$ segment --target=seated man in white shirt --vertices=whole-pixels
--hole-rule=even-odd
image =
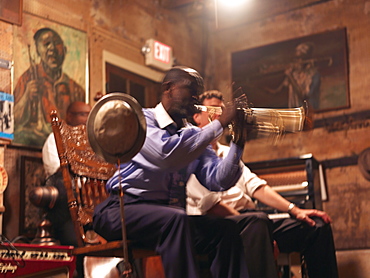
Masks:
[[[187,213],[193,215],[202,215],[206,214],[230,218],[237,222],[240,228],[240,234],[242,238],[250,277],[277,277],[277,272],[273,254],[273,240],[275,240],[281,252],[300,252],[306,261],[309,277],[338,277],[336,258],[332,233],[330,225],[331,219],[325,212],[313,209],[302,209],[291,203],[273,190],[267,185],[266,181],[261,179],[253,173],[245,165],[243,174],[235,186],[225,192],[211,192],[201,185],[193,175],[187,183]],[[199,97],[200,103],[207,108],[194,116],[195,123],[201,127],[220,116],[211,107],[223,107],[223,97],[219,91],[207,91]],[[292,218],[270,220],[266,213],[253,210],[254,206],[251,197],[282,212],[289,212]],[[213,146],[217,154],[221,157],[227,155],[228,147],[214,141]]]
[[[58,171],[60,167],[60,162],[55,141],[54,135],[52,132],[48,137],[43,146],[42,152],[42,156],[46,177],[46,186],[53,186],[57,188],[58,192],[58,197],[53,208],[48,210],[46,218],[51,221],[55,238],[63,245],[70,245],[77,246],[77,239],[74,230],[68,206],[66,190],[64,186],[63,179],[61,171]],[[86,124],[89,113],[91,109],[90,105],[80,101],[77,101],[70,104],[66,112],[66,118],[65,120],[68,125],[75,126]],[[79,278],[84,276],[83,271],[82,258],[78,258],[77,263],[77,270]]]

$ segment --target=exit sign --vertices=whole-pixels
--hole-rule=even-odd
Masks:
[[[145,63],[147,66],[151,66],[157,68],[161,70],[168,70],[172,68],[173,62],[172,47],[160,42],[153,39],[150,39],[146,41],[146,46],[145,46],[143,51],[145,55]]]

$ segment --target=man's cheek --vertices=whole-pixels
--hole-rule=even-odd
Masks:
[[[63,45],[57,45],[56,48],[59,55],[62,55],[64,51]]]

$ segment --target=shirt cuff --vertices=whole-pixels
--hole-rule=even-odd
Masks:
[[[239,164],[240,161],[242,157],[243,153],[243,148],[242,148],[234,143],[234,142],[231,141],[230,145],[230,149],[229,153],[230,153],[234,152],[233,161]]]

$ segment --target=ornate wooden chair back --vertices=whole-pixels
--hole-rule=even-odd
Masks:
[[[113,174],[116,168],[113,164],[109,164],[94,153],[87,139],[86,126],[82,125],[73,127],[58,118],[56,110],[51,113],[52,127],[60,160],[63,177],[63,181],[66,188],[68,200],[68,204],[75,230],[76,235],[78,235],[78,245],[82,246],[96,243],[96,236],[91,230],[86,234],[85,229],[92,223],[92,215],[95,206],[101,202],[108,196],[105,187],[105,183]]]
[[[100,257],[122,257],[124,264],[123,277],[132,277],[133,269],[129,261],[133,258],[140,259],[144,259],[154,256],[159,256],[152,250],[130,248],[130,257],[128,253],[128,243],[126,239],[108,242],[94,232],[91,227],[94,207],[101,202],[108,196],[105,186],[107,180],[114,174],[116,167],[112,164],[107,163],[92,150],[87,138],[86,126],[83,125],[74,127],[67,125],[64,121],[59,119],[57,111],[52,111],[50,115],[51,119],[52,127],[60,160],[60,165],[63,177],[63,181],[67,192],[68,205],[79,247],[73,248],[72,255],[80,255]],[[152,271],[143,265],[144,269],[141,271]],[[125,228],[122,216],[122,227]],[[158,276],[158,278],[162,278],[165,276]]]

